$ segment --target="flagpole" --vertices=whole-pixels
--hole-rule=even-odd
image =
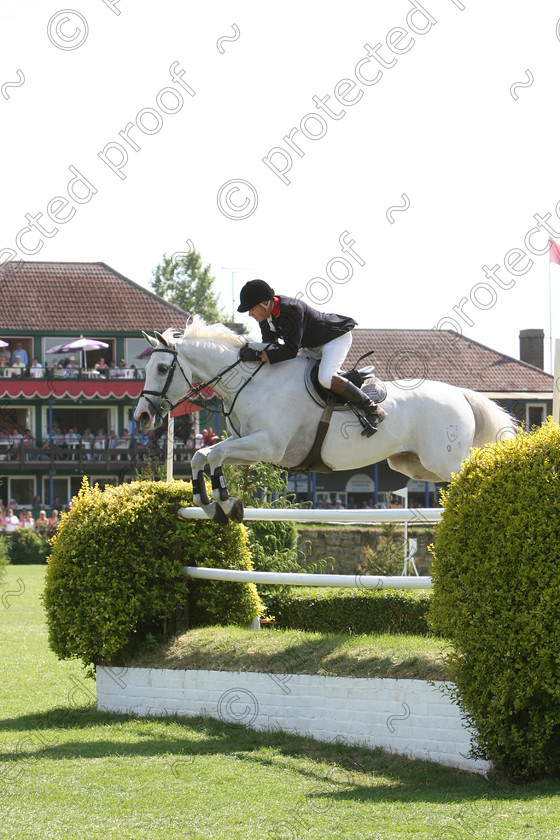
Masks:
[[[552,330],[552,306],[551,283],[551,263],[550,252],[549,254],[549,325],[550,347],[550,367],[551,373],[554,373],[553,343]]]

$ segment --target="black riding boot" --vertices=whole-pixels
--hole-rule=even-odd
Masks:
[[[377,430],[377,426],[386,418],[386,412],[376,404],[362,391],[355,385],[348,381],[339,395],[350,404],[360,408],[364,413],[367,425],[362,432],[362,436],[371,437]]]

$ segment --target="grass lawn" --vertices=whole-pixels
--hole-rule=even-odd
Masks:
[[[96,712],[94,686],[76,662],[59,663],[49,649],[43,614],[39,601],[45,567],[11,567],[1,588],[0,619],[1,662],[0,839],[25,840],[48,838],[59,840],[134,840],[293,840],[343,838],[432,840],[434,836],[551,840],[559,836],[559,781],[540,781],[517,787],[502,780],[491,781],[459,771],[337,743],[325,744],[277,732],[255,733],[238,726],[207,719],[144,719]]]
[[[152,650],[141,652],[130,665],[140,667],[245,671],[266,671],[272,673],[300,673],[350,677],[380,677],[441,680],[447,678],[441,657],[445,640],[429,637],[388,634],[352,636],[341,634],[312,633],[294,630],[264,628],[259,632],[249,632],[241,628],[229,626],[193,629]]]

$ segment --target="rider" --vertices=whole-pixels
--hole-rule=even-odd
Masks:
[[[301,347],[321,349],[321,359],[318,376],[320,384],[340,396],[347,402],[360,408],[364,412],[367,425],[361,434],[369,437],[374,433],[378,425],[386,417],[386,412],[372,401],[362,390],[338,373],[352,344],[352,331],[357,322],[351,318],[338,315],[321,313],[300,300],[276,294],[264,280],[256,279],[246,283],[241,290],[239,312],[248,312],[259,324],[264,342],[274,343],[268,349],[259,351],[247,344],[242,347],[239,357],[244,361],[267,361],[272,364],[294,358]],[[283,346],[277,343],[279,338],[283,339]]]

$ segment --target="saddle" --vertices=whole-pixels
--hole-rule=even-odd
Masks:
[[[338,395],[320,385],[318,378],[318,373],[320,361],[314,358],[310,358],[305,373],[305,384],[309,394],[316,403],[323,408],[329,403],[333,402],[333,410],[351,410],[349,405]],[[362,390],[375,403],[381,403],[386,397],[387,393],[385,384],[375,376],[373,364],[362,368],[348,371],[341,371],[339,375],[347,379]]]
[[[311,471],[325,473],[331,473],[332,469],[323,463],[321,456],[322,446],[328,430],[333,411],[348,411],[353,410],[341,397],[335,394],[329,389],[322,388],[318,380],[318,372],[320,360],[310,357],[305,373],[305,384],[308,392],[314,401],[324,409],[311,450],[303,461],[293,469],[304,471]],[[374,367],[370,365],[363,368],[340,372],[340,376],[344,377],[360,388],[374,403],[381,403],[387,396],[385,384],[375,376]]]

